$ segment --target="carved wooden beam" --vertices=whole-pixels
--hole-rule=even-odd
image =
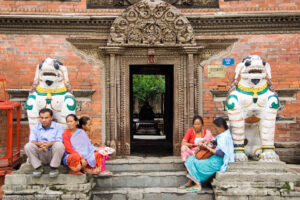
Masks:
[[[230,15],[226,14],[219,16],[211,15],[207,16],[187,17],[193,27],[195,35],[209,35],[256,34],[267,33],[271,34],[290,33],[300,33],[300,13],[277,13],[275,14],[250,14]],[[112,24],[116,17],[117,16],[61,16],[47,15],[49,16],[41,15],[0,15],[0,33],[10,33],[27,34],[31,33],[56,34],[70,33],[74,34],[91,33],[98,35],[107,35]]]

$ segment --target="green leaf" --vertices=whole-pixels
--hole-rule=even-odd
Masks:
[[[133,96],[138,99],[141,103],[145,103],[155,98],[157,95],[166,93],[165,92],[165,76],[163,75],[133,75]]]

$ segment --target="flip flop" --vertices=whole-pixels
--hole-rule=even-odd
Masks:
[[[179,189],[187,189],[189,186],[185,184],[181,186],[180,185]]]
[[[190,191],[198,192],[202,192],[202,187],[201,190],[193,188],[194,187],[190,187]]]

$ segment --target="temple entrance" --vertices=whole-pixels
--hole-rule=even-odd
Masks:
[[[130,65],[130,130],[131,154],[136,155],[147,155],[164,156],[173,154],[173,65]]]

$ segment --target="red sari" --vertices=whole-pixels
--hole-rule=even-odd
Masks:
[[[67,129],[66,129],[63,134],[63,144],[64,142],[66,152],[63,159],[64,163],[64,164],[68,165],[71,170],[75,172],[78,172],[82,170],[84,173],[89,174],[98,174],[101,172],[102,162],[103,156],[99,153],[97,152],[95,147],[91,144],[89,139],[86,133],[81,129],[77,129],[75,133],[73,134]],[[76,136],[80,136],[84,140],[80,140],[80,146],[82,145],[84,148],[76,146],[79,143],[72,142],[72,137],[74,137],[76,132]],[[89,151],[90,152],[89,154],[85,153]],[[81,144],[84,143],[84,145]]]

